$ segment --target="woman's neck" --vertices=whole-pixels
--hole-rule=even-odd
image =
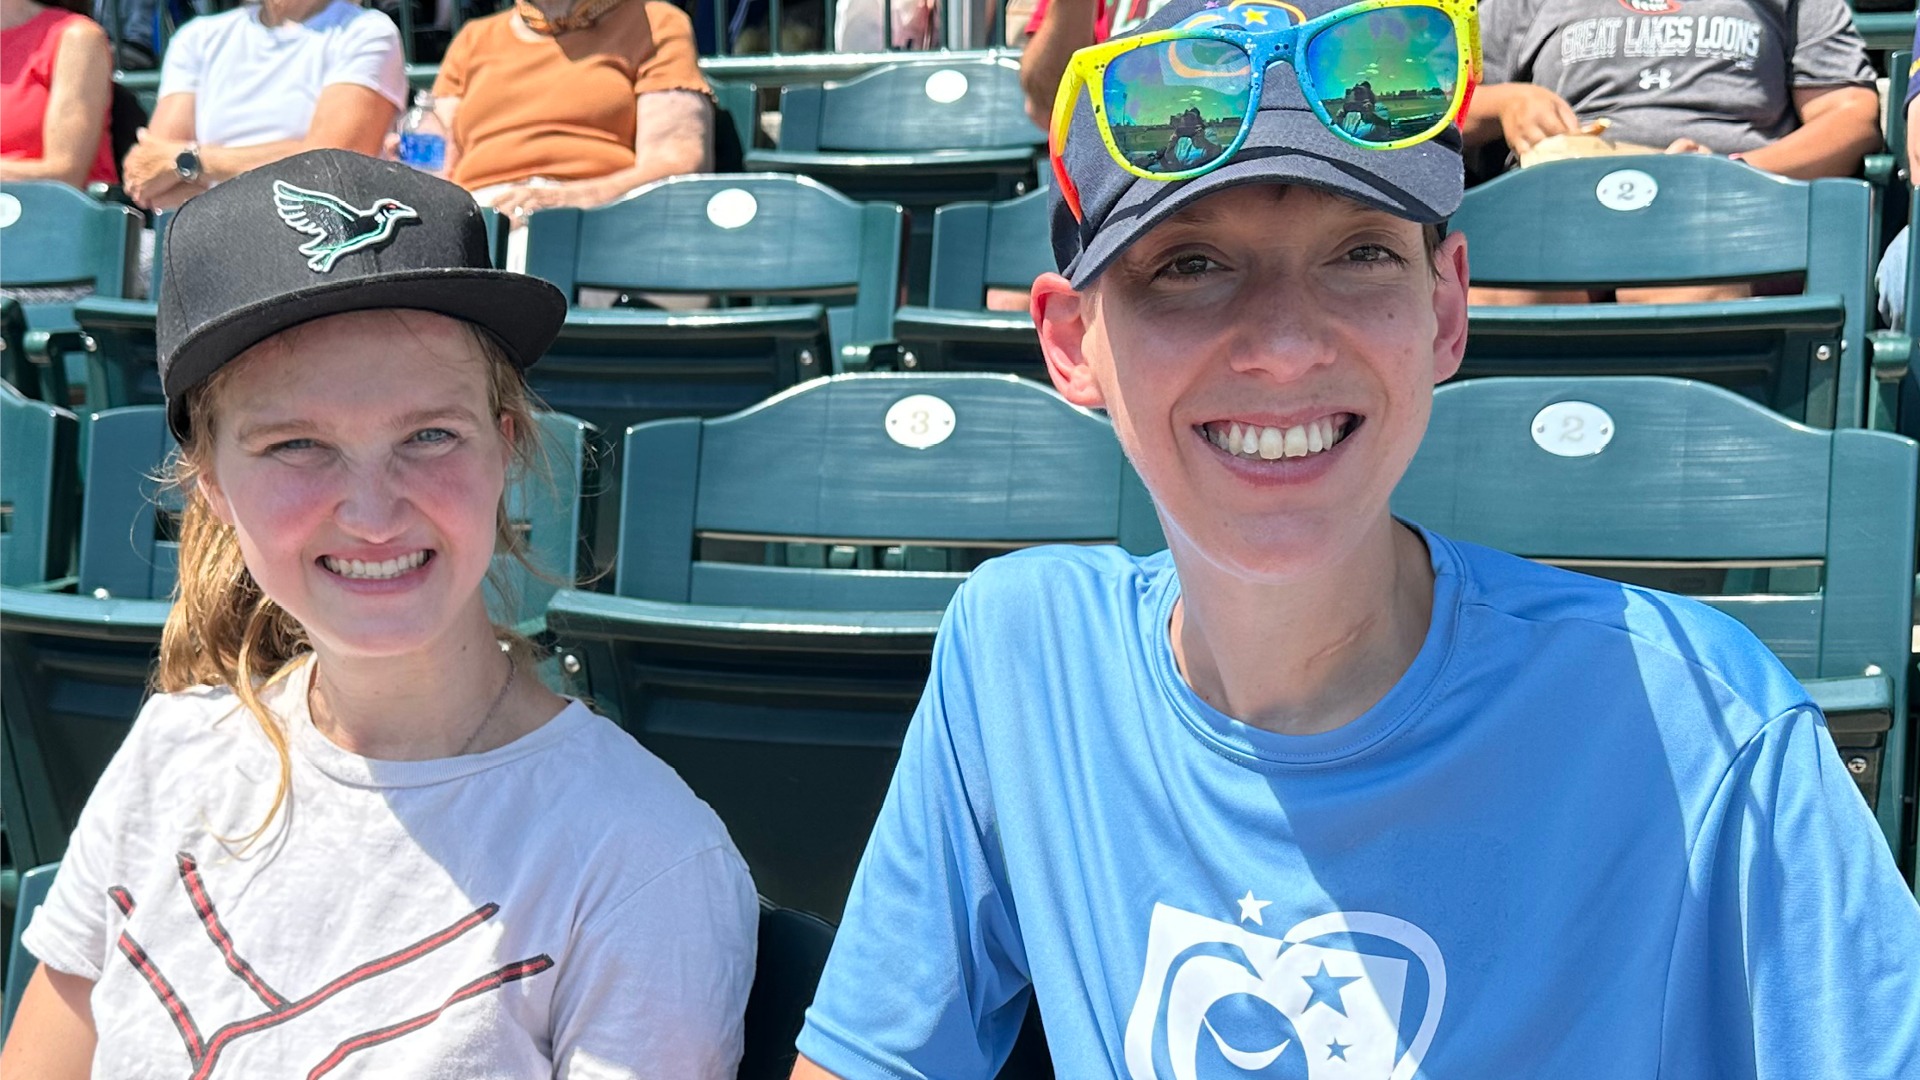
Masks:
[[[44,6],[31,0],[0,0],[0,29],[12,29],[31,21],[48,9]]]
[[[315,728],[338,747],[365,757],[390,760],[424,760],[481,752],[513,741],[552,717],[564,703],[543,686],[534,671],[511,671],[515,662],[500,648],[483,608],[443,639],[417,653],[383,657],[356,656],[315,643],[315,668],[307,697]]]
[[[334,0],[260,0],[260,23],[267,26],[275,26],[290,22],[304,22],[331,5]]]
[[[1432,614],[1433,580],[1430,557],[1421,539],[1410,529],[1387,517],[1337,560],[1296,584],[1252,586],[1199,557],[1182,558],[1179,544],[1174,547],[1182,595],[1168,627],[1180,672],[1198,695],[1220,711],[1243,722],[1282,734],[1311,734],[1335,729],[1357,718],[1384,697],[1411,665],[1425,640]]]

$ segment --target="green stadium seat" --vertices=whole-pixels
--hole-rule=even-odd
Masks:
[[[704,295],[734,305],[693,310],[572,309],[557,340],[528,378],[549,407],[585,418],[610,435],[641,421],[674,416],[714,416],[746,407],[785,387],[848,364],[863,363],[869,344],[888,341],[897,293],[903,212],[890,204],[854,202],[812,180],[787,175],[683,176],[659,182],[607,208],[542,210],[528,221],[527,272],[553,282],[577,304],[581,289]],[[604,566],[619,523],[609,507],[593,543]],[[618,448],[612,447],[603,463],[604,490],[617,490]]]
[[[4,793],[9,845],[21,865],[58,858],[96,779],[121,741],[144,699],[173,592],[178,562],[177,515],[182,500],[153,481],[174,446],[161,406],[133,406],[96,413],[85,428],[89,440],[76,583],[70,590],[0,587],[0,681],[9,766],[20,780]],[[488,595],[497,617],[529,635],[543,635],[545,602],[558,586],[578,578],[583,505],[580,493],[591,429],[576,418],[547,413],[540,416],[549,456],[508,491],[509,526],[522,535],[538,575],[505,556],[497,557]]]
[[[894,332],[900,348],[899,363],[902,369],[924,371],[1005,371],[1044,381],[1048,378],[1033,323],[1028,313],[984,309],[988,288],[1028,289],[1036,276],[1056,269],[1048,237],[1050,233],[1048,192],[1038,191],[999,203],[958,203],[942,207],[935,213],[928,306],[905,306],[895,313]]]
[[[569,590],[556,593],[547,615],[569,668],[580,669],[593,700],[675,768],[726,822],[764,894],[784,905],[836,919],[896,759],[901,734],[922,689],[939,614],[972,565],[1006,549],[1047,542],[1115,542],[1144,553],[1163,546],[1153,506],[1102,418],[1069,405],[1049,389],[1009,375],[866,374],[809,382],[748,411],[722,418],[662,420],[629,429],[615,595]]]
[[[1474,284],[1549,289],[1705,283],[1804,276],[1804,293],[1709,303],[1474,307],[1462,375],[1661,375],[1696,378],[1729,387],[1794,419],[1821,427],[1857,427],[1868,421],[1868,322],[1872,311],[1867,240],[1871,214],[1871,189],[1859,180],[1791,181],[1724,158],[1701,155],[1655,155],[1552,162],[1508,174],[1468,192],[1452,224],[1467,235]]]
[[[0,287],[16,294],[27,322],[26,352],[39,360],[40,396],[57,404],[71,404],[72,380],[66,369],[67,355],[80,349],[72,316],[73,298],[59,296],[63,291],[105,297],[125,297],[137,267],[141,218],[129,207],[98,201],[67,185],[47,180],[0,184],[0,241],[5,247],[4,266],[0,266]]]
[[[757,964],[744,1019],[744,1052],[736,1080],[789,1080],[796,1057],[795,1043],[829,955],[835,935],[834,926],[817,916],[769,904],[763,900],[758,927]]]
[[[24,397],[9,384],[0,384],[0,455],[8,465],[0,471],[0,585],[51,587],[70,570],[73,554],[73,530],[79,495],[77,480],[77,418],[65,409]]]
[[[746,169],[807,174],[859,199],[878,199],[902,203],[911,215],[914,249],[910,267],[909,295],[916,299],[923,295],[934,208],[959,200],[1005,200],[1036,184],[1036,158],[1044,151],[1045,135],[1027,116],[1016,60],[1005,57],[941,57],[884,65],[842,82],[788,86],[782,89],[777,149],[748,151]]]
[[[11,297],[0,297],[0,379],[26,397],[46,400],[41,388],[42,380],[39,370],[27,353],[26,344],[27,329],[23,306]]]
[[[1589,378],[1536,377],[1471,380],[1438,388],[1429,433],[1394,498],[1395,513],[1447,535],[1609,577],[1685,591],[1741,620],[1766,643],[1826,710],[1833,737],[1897,853],[1912,784],[1906,707],[1920,454],[1912,440],[1890,433],[1853,429],[1826,431],[1802,426],[1722,388],[1694,381],[1649,377]]]
[[[4,1014],[0,1016],[0,1042],[4,1042],[20,999],[39,961],[21,946],[19,938],[36,910],[43,904],[51,889],[58,867],[58,862],[35,867],[21,875],[16,909],[6,957]]]

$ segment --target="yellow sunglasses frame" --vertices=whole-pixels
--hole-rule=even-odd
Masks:
[[[1083,48],[1072,54],[1056,96],[1049,129],[1049,156],[1057,184],[1076,220],[1084,220],[1077,187],[1072,183],[1064,164],[1064,149],[1080,91],[1087,90],[1098,130],[1111,159],[1129,174],[1144,179],[1173,182],[1199,177],[1232,159],[1246,139],[1263,90],[1266,69],[1278,60],[1288,62],[1317,118],[1334,134],[1364,149],[1391,150],[1424,143],[1460,119],[1483,75],[1477,0],[1365,0],[1286,27],[1250,30],[1230,22],[1236,9],[1246,6],[1296,8],[1273,0],[1242,0],[1220,7],[1221,23],[1142,33]],[[1365,142],[1344,131],[1326,115],[1306,72],[1296,61],[1316,35],[1342,21],[1381,9],[1422,8],[1440,11],[1450,19],[1461,47],[1452,104],[1436,124],[1423,133],[1388,143]],[[1104,104],[1104,80],[1107,69],[1115,59],[1137,49],[1176,40],[1217,40],[1236,46],[1250,56],[1249,91],[1242,122],[1232,144],[1217,157],[1196,168],[1177,172],[1152,173],[1129,162],[1114,138]]]

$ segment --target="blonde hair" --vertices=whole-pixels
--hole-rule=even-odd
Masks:
[[[185,395],[190,430],[167,465],[163,482],[179,491],[185,502],[179,533],[178,578],[151,685],[156,692],[171,693],[202,685],[230,688],[258,724],[280,761],[276,790],[264,819],[249,834],[226,840],[246,846],[265,834],[285,804],[291,784],[291,758],[284,726],[261,700],[260,691],[289,675],[310,645],[304,627],[263,592],[246,566],[234,530],[215,515],[200,482],[209,474],[222,389],[241,364],[232,361]],[[533,415],[537,402],[504,347],[491,333],[465,322],[488,368],[489,407],[493,416],[511,420],[513,467],[508,480],[542,465],[540,428]],[[496,515],[496,551],[512,556],[537,577],[550,577],[529,563],[523,541],[510,524],[504,491]],[[495,631],[522,667],[539,662],[535,645],[513,629],[496,624]],[[500,594],[508,596],[507,582],[494,580]]]

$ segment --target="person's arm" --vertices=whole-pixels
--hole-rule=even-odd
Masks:
[[[1579,131],[1579,121],[1571,106],[1551,89],[1529,83],[1512,82],[1486,85],[1477,88],[1462,123],[1463,140],[1468,148],[1476,148],[1502,137],[1517,157],[1545,138]]]
[[[823,1069],[803,1056],[799,1056],[796,1060],[794,1068],[789,1080],[840,1080],[837,1076]]]
[[[1901,877],[1878,823],[1851,777],[1816,710],[1806,705],[1770,720],[1736,752],[1690,845],[1686,896],[1677,915],[1659,1071],[1660,1076],[1778,1077],[1905,1077],[1920,1056],[1920,906]]]
[[[140,132],[140,141],[130,148],[121,166],[122,187],[136,204],[157,209],[169,209],[203,188],[186,184],[176,173],[177,148],[169,155],[165,147],[183,147],[195,139],[195,93],[175,91],[160,98],[146,128]]]
[[[676,1080],[734,1080],[744,1048],[744,1015],[754,976],[760,910],[754,886],[741,857],[728,845],[699,852],[666,869],[626,898],[585,918],[557,972],[551,1008],[553,1080],[637,1080],[641,1077],[670,1077]]]
[[[71,21],[62,33],[55,58],[43,122],[42,153],[40,159],[12,158],[0,159],[0,181],[57,180],[77,188],[84,187],[99,149],[111,102],[113,60],[108,36],[97,23],[85,19]]]
[[[1850,176],[1860,171],[1864,157],[1881,146],[1878,95],[1873,88],[1861,86],[1794,88],[1792,97],[1802,125],[1779,140],[1740,155],[1744,161],[1767,171],[1797,179]]]
[[[553,185],[536,186],[524,185],[511,188],[494,200],[493,206],[517,225],[535,210],[562,206],[591,207],[614,201],[640,185],[666,177],[704,171],[711,157],[713,107],[706,94],[688,90],[663,90],[636,96],[635,165],[605,176]]]
[[[461,155],[461,147],[454,135],[454,122],[461,100],[459,96],[441,97],[436,95],[434,99],[434,111],[446,134],[446,156],[443,174],[450,179],[454,176],[455,167]]]
[[[1048,6],[1020,58],[1020,78],[1030,119],[1043,130],[1048,127],[1059,86],[1071,55],[1077,50],[1094,44],[1097,0],[1049,0]]]
[[[36,969],[21,997],[12,1026],[0,1054],[0,1073],[10,1077],[33,1077],[37,1080],[85,1080],[90,1074],[96,1036],[89,999],[94,983],[88,979],[52,970],[42,965]]]

